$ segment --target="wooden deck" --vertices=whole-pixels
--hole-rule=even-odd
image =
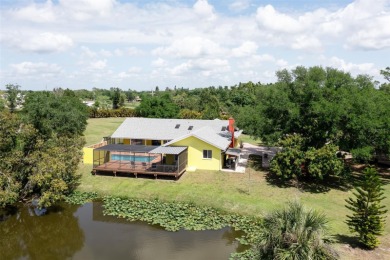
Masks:
[[[133,174],[136,178],[138,174],[143,175],[153,175],[157,179],[158,176],[171,176],[177,179],[185,172],[185,168],[180,170],[176,165],[168,165],[156,164],[152,167],[152,163],[147,163],[133,162],[116,160],[112,160],[106,163],[105,163],[98,166],[94,166],[92,170],[93,174],[97,174],[100,172],[109,172],[114,174],[115,177],[117,173],[124,173]]]

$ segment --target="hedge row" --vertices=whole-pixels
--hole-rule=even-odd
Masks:
[[[129,108],[109,109],[102,109],[90,108],[89,111],[89,117],[92,118],[98,118],[117,117],[136,117],[137,115],[135,109]]]

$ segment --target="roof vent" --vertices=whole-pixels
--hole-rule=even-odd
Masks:
[[[222,131],[226,131],[227,127],[223,126],[221,130]]]
[[[180,124],[176,124],[175,129],[178,129],[180,126]]]
[[[192,130],[193,128],[193,126],[189,126],[188,130]]]

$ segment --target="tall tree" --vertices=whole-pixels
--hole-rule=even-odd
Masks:
[[[50,138],[52,133],[55,133],[61,136],[63,135],[68,136],[81,136],[85,130],[87,122],[86,121],[88,117],[87,108],[77,97],[73,95],[71,90],[66,90],[61,94],[56,95],[51,92],[33,92],[28,94],[22,111],[26,122],[32,124],[36,130],[46,138]]]
[[[386,67],[384,70],[380,70],[380,74],[388,81],[390,82],[390,67]]]
[[[49,206],[61,199],[68,193],[76,188],[80,176],[77,172],[77,168],[82,156],[81,149],[85,142],[83,135],[86,125],[87,113],[86,108],[71,91],[63,91],[55,94],[46,92],[35,92],[29,94],[20,119],[19,114],[12,114],[7,111],[0,112],[0,140],[2,144],[0,148],[0,208],[22,199],[24,200],[36,197],[40,206]]]
[[[347,223],[351,231],[358,233],[360,242],[369,249],[373,249],[379,245],[379,241],[377,237],[382,234],[384,226],[385,217],[384,215],[387,211],[384,205],[381,205],[381,202],[384,198],[382,184],[377,172],[374,168],[366,168],[363,173],[363,178],[359,186],[355,187],[353,194],[355,198],[348,198],[346,207],[352,211],[352,215],[347,215]]]
[[[111,88],[111,92],[110,97],[112,101],[112,108],[114,109],[118,109],[120,107],[120,103],[121,91],[119,88]]]
[[[145,96],[143,97],[140,105],[136,108],[137,114],[143,117],[158,118],[178,118],[179,108],[172,100],[168,92],[162,95],[150,97],[151,96]]]
[[[10,110],[12,114],[15,110],[17,106],[20,101],[20,87],[19,85],[7,84],[6,87],[7,98],[9,110]]]

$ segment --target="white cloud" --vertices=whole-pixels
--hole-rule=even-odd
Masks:
[[[168,62],[165,60],[161,58],[159,58],[157,59],[152,61],[152,66],[155,67],[164,67],[168,65]]]
[[[36,63],[30,62],[24,62],[16,64],[11,64],[12,72],[18,76],[28,76],[42,78],[40,77],[50,76],[54,76],[59,74],[63,71],[62,70],[60,66],[56,64],[52,64],[41,62]]]
[[[168,56],[173,56],[179,58],[195,58],[203,56],[212,55],[219,55],[224,53],[224,49],[218,44],[213,41],[206,38],[198,37],[184,37],[186,38],[174,40],[170,46],[166,47],[160,47],[153,50],[153,55]]]
[[[187,75],[192,73],[199,74],[203,76],[216,76],[221,73],[224,73],[230,71],[230,66],[228,60],[224,59],[218,59],[202,58],[200,59],[190,60],[167,70],[170,73],[175,76],[182,76]]]
[[[214,12],[214,8],[213,6],[209,4],[207,0],[199,0],[194,4],[193,8],[196,14],[203,18],[204,19],[210,21],[212,21],[216,19],[216,16]]]
[[[93,58],[97,57],[97,53],[89,49],[89,48],[85,46],[81,46],[82,54],[84,56],[89,58]]]
[[[113,54],[109,51],[104,49],[101,49],[99,52],[100,55],[106,57],[111,57],[112,55]]]
[[[115,49],[114,52],[115,55],[118,56],[123,56],[123,54],[124,54],[122,50],[118,49]]]
[[[366,21],[359,29],[352,33],[350,37],[348,38],[346,47],[351,48],[359,48],[371,50],[378,50],[388,48],[390,47],[390,26],[383,26],[389,24],[390,24],[390,14],[389,14],[378,17],[372,18]]]
[[[249,41],[247,41],[243,43],[238,47],[232,49],[232,56],[237,57],[243,57],[253,55],[255,54],[258,48],[258,46],[255,42]]]
[[[235,1],[230,4],[229,5],[229,9],[233,11],[242,11],[248,8],[249,8],[250,4],[250,1],[248,0],[237,0]]]
[[[260,27],[263,28],[284,33],[296,33],[301,32],[305,29],[305,25],[298,20],[291,17],[285,14],[277,12],[272,5],[268,5],[264,7],[259,7],[257,10],[256,19]]]
[[[92,62],[89,64],[89,68],[93,70],[101,70],[105,68],[106,68],[107,64],[107,60],[100,60]]]
[[[52,22],[56,19],[56,15],[53,9],[53,5],[51,1],[47,1],[46,3],[42,4],[36,4],[34,3],[30,5],[17,10],[11,12],[15,17],[19,19],[24,20],[40,23]]]
[[[46,53],[66,51],[73,46],[73,42],[71,38],[66,35],[60,34],[56,34],[48,32],[44,32],[36,35],[19,35],[19,37],[15,38],[11,36],[6,39],[10,44],[10,45],[23,51],[29,52]]]
[[[319,51],[322,50],[322,44],[318,38],[306,35],[300,35],[296,37],[292,43],[291,46],[292,49],[303,50]]]
[[[126,52],[126,54],[131,56],[138,55],[143,53],[142,50],[139,49],[135,47],[130,47],[128,48],[127,48],[125,52]]]
[[[330,66],[336,68],[352,73],[353,75],[362,74],[377,75],[379,70],[377,69],[373,63],[357,63],[347,62],[344,60],[340,58],[334,56],[330,58],[328,62]]]
[[[133,77],[138,75],[142,70],[142,68],[140,67],[132,67],[127,70],[129,71],[123,72],[118,73],[117,77],[120,79],[123,79]]]
[[[115,4],[115,0],[60,0],[59,2],[62,7],[72,16],[77,20],[83,21],[94,18],[97,16],[104,17],[108,17],[112,11]]]

